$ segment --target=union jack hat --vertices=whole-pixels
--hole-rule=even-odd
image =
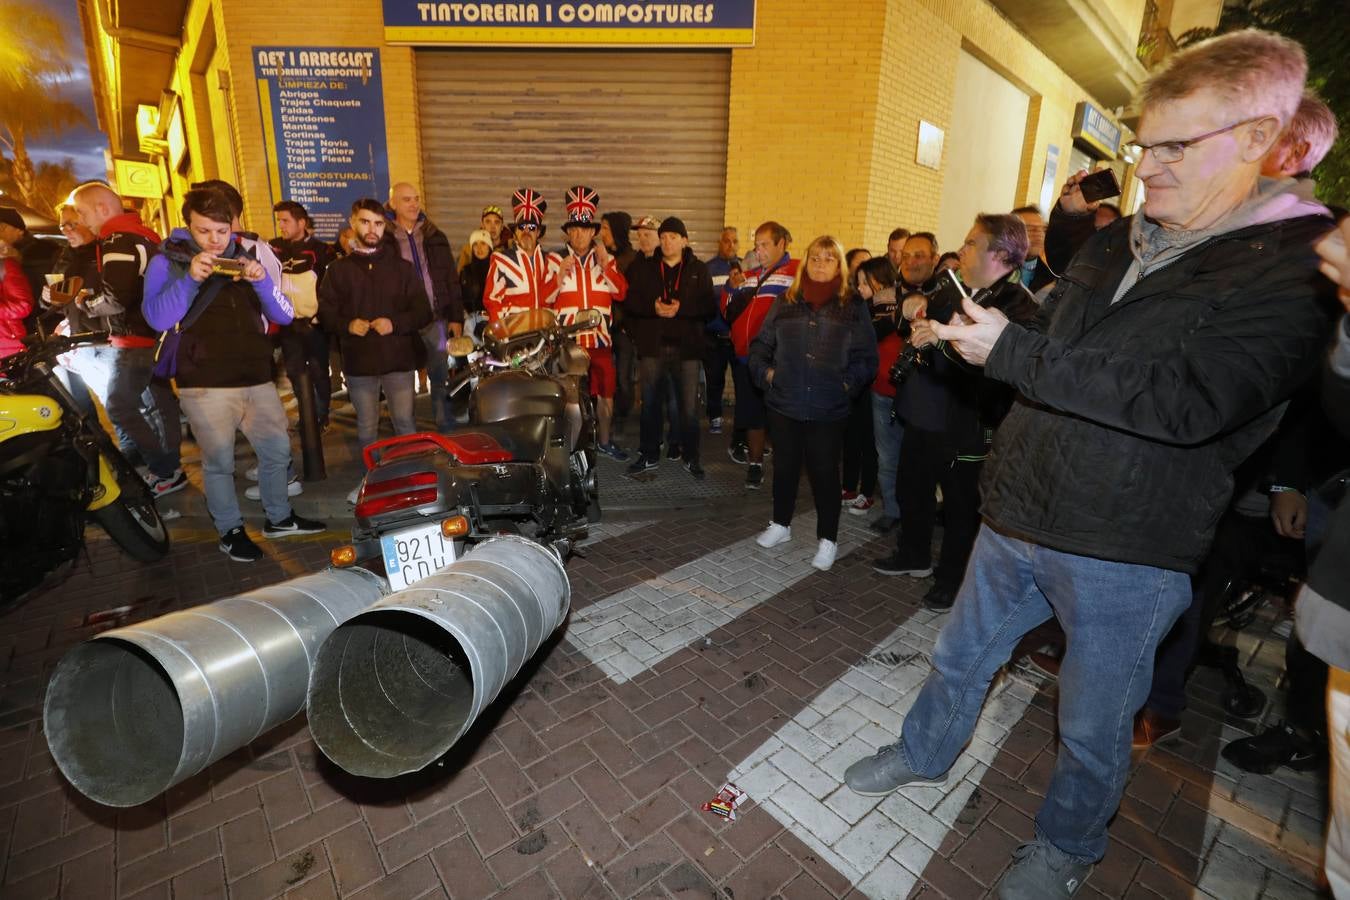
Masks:
[[[574,225],[580,225],[594,227],[600,227],[597,217],[599,198],[597,192],[590,187],[579,185],[568,189],[566,193],[566,204],[568,215],[568,221],[563,225],[564,229]]]
[[[512,207],[516,225],[529,224],[542,225],[544,214],[547,208],[547,201],[536,191],[529,188],[520,188],[513,194]]]

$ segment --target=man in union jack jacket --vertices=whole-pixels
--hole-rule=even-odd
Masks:
[[[557,289],[558,274],[561,258],[558,254],[545,251],[538,245],[546,229],[542,220],[548,204],[539,193],[529,188],[516,190],[513,199],[515,246],[494,252],[487,275],[484,305],[491,323],[521,311],[552,306]]]

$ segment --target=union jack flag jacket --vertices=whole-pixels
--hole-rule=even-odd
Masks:
[[[557,253],[544,251],[540,246],[528,254],[518,246],[493,252],[487,276],[483,302],[490,321],[495,322],[505,316],[527,310],[552,306],[558,286],[557,279],[561,258]]]
[[[628,285],[612,255],[602,268],[591,250],[572,267],[565,259],[562,264],[554,307],[562,324],[569,324],[581,309],[595,308],[602,312],[603,320],[596,330],[582,332],[576,336],[577,343],[587,349],[612,346],[611,332],[613,313],[613,304],[622,301],[627,293]]]

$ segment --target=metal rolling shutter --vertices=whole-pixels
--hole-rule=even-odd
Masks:
[[[540,190],[548,202],[546,247],[562,245],[566,188],[576,184],[591,185],[601,196],[601,211],[627,210],[633,217],[679,215],[685,222],[696,253],[702,258],[712,255],[723,223],[729,106],[730,52],[478,50],[418,50],[416,64],[424,178],[424,206],[459,250],[486,203],[500,204],[509,222],[511,192],[524,185]]]

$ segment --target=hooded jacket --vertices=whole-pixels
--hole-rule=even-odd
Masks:
[[[195,281],[189,273],[190,262],[201,250],[185,228],[175,229],[161,247],[162,252],[151,260],[145,275],[143,312],[148,325],[161,331],[171,330],[188,314],[200,292],[215,281],[221,287],[194,322],[182,331],[177,351],[175,379],[179,387],[234,388],[269,383],[272,378],[272,344],[267,333],[267,323],[288,324],[293,316],[291,304],[266,272],[260,281],[235,280],[225,275],[212,275],[202,282]],[[256,258],[235,239],[223,255],[232,258]]]
[[[690,248],[685,246],[678,271],[664,264],[659,251],[651,260],[638,256],[628,270],[628,294],[624,304],[627,330],[632,337],[639,358],[660,356],[663,345],[676,346],[681,359],[702,359],[706,346],[705,323],[714,314],[716,301],[711,279],[705,264],[696,258]],[[657,315],[655,304],[667,294],[681,303],[675,317],[665,318]]]
[[[34,307],[30,286],[18,261],[11,257],[0,259],[0,358],[7,357],[22,350],[22,339],[26,332],[24,321]]]
[[[1009,324],[989,354],[985,374],[1012,385],[1021,395],[998,431],[983,477],[983,516],[997,530],[1067,553],[1195,573],[1208,551],[1217,522],[1229,504],[1233,470],[1271,435],[1288,397],[1315,370],[1329,333],[1335,289],[1318,274],[1314,244],[1332,225],[1324,210],[1287,181],[1264,181],[1253,198],[1205,233],[1167,232],[1138,215],[1098,231],[1073,258],[1032,325]]]
[[[401,257],[395,244],[384,240],[372,253],[357,251],[330,264],[319,288],[319,319],[324,329],[339,338],[345,373],[358,376],[373,376],[418,369],[426,349],[418,332],[432,320],[431,306],[427,301],[422,281],[408,262]],[[348,328],[354,319],[372,320],[387,317],[394,327],[390,335],[380,335],[373,329],[361,336],[353,335]]]
[[[392,212],[385,212],[388,223],[384,240],[395,244],[403,259],[411,263],[422,281],[424,296],[428,298],[434,317],[450,322],[462,323],[464,319],[464,305],[462,300],[456,260],[447,236],[429,220],[425,213],[420,213],[412,232],[404,231]]]

